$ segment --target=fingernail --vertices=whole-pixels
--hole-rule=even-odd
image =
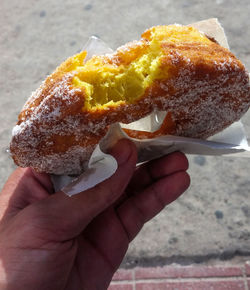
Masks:
[[[130,141],[126,139],[121,139],[123,140],[119,140],[112,149],[111,152],[112,155],[116,160],[119,166],[127,162],[129,159],[132,153],[132,146],[131,141]]]

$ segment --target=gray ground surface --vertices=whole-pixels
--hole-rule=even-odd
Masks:
[[[232,51],[250,68],[250,0],[219,0],[215,1],[177,0],[145,0],[103,1],[99,0],[91,1],[69,0],[65,1],[1,0],[0,5],[0,54],[0,114],[1,118],[0,137],[0,184],[1,188],[14,166],[5,151],[8,146],[11,129],[23,104],[31,91],[35,90],[44,78],[48,74],[67,57],[79,51],[90,35],[96,35],[100,37],[114,48],[128,41],[139,38],[141,32],[152,25],[176,23],[186,24],[217,16],[225,28]],[[174,262],[184,263],[208,261],[215,258],[228,259],[237,256],[243,258],[250,254],[250,159],[218,157],[189,156],[192,184],[188,192],[147,225],[132,244],[122,266],[130,267],[137,265],[156,265]],[[247,132],[250,133],[250,114],[244,118]]]

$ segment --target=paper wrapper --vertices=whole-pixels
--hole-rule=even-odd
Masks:
[[[103,138],[94,151],[88,163],[88,168],[83,174],[76,178],[65,176],[51,176],[56,190],[61,190],[70,196],[88,189],[103,181],[113,175],[117,169],[117,162],[111,155],[103,153],[116,144],[119,139],[126,138],[131,140],[135,143],[138,153],[138,163],[145,162],[175,151],[181,151],[188,154],[213,155],[225,155],[246,156],[250,157],[250,148],[248,144],[244,128],[241,122],[236,122],[222,132],[211,137],[207,140],[202,140],[176,136],[164,136],[151,139],[139,140],[128,137],[122,129],[124,127],[137,130],[153,132],[159,129],[167,112],[158,112],[153,113],[146,117],[130,124],[122,124],[116,123],[111,126],[106,136]],[[223,29],[216,19],[209,19],[189,25],[197,28],[208,36],[216,40],[222,46],[229,48],[227,40]],[[103,41],[95,37],[91,37],[83,49],[88,51],[87,60],[93,55],[111,53],[112,51]]]

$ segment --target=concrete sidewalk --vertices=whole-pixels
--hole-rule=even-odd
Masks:
[[[0,114],[1,118],[0,135],[0,188],[14,168],[13,162],[6,152],[11,135],[12,128],[23,105],[30,93],[38,87],[47,75],[53,71],[63,60],[79,51],[90,35],[97,35],[114,48],[134,39],[138,39],[144,30],[154,25],[177,23],[186,24],[209,18],[217,17],[225,29],[231,49],[250,70],[250,0],[199,0],[125,0],[121,1],[107,0],[84,0],[40,0],[1,0],[0,19],[1,30],[0,37]],[[191,187],[182,197],[165,209],[162,213],[147,224],[139,235],[132,243],[121,267],[123,268],[164,266],[171,263],[187,264],[198,263],[207,263],[212,259],[223,260],[250,255],[250,159],[225,157],[189,156],[190,166],[189,172],[192,180]],[[250,112],[243,118],[248,136],[250,132]]]
[[[111,284],[108,290],[224,290],[246,290],[250,289],[250,262],[247,262],[240,265],[218,265],[208,266],[204,265],[194,266],[182,266],[176,265],[152,268],[136,268],[129,270],[119,270],[114,276]]]

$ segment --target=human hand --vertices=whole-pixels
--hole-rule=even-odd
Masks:
[[[48,175],[36,173],[29,168],[24,169],[18,168],[11,176],[4,187],[0,196],[0,288],[10,290],[15,289],[44,289],[48,290],[65,289],[69,290],[82,289],[106,289],[120,264],[128,248],[129,243],[138,233],[144,224],[185,191],[189,185],[189,177],[187,173],[188,163],[184,154],[176,152],[145,164],[135,170],[136,158],[136,150],[133,144],[127,140],[121,140],[116,144],[111,153],[117,160],[119,166],[115,174],[110,178],[91,189],[70,197],[61,192],[53,193],[53,187]]]

